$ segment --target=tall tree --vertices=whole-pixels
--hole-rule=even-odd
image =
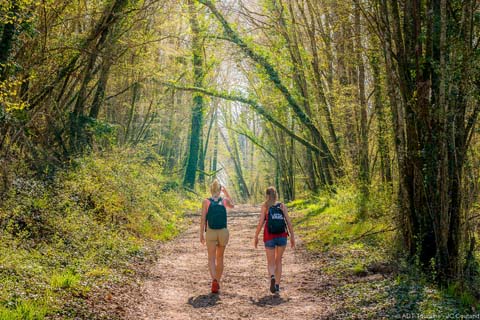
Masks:
[[[70,151],[74,153],[82,151],[88,141],[85,129],[88,119],[85,114],[86,104],[89,91],[89,85],[93,78],[96,70],[95,66],[98,58],[107,40],[111,35],[114,24],[118,22],[123,10],[128,4],[129,0],[116,0],[111,4],[107,4],[105,8],[102,16],[91,34],[90,38],[85,42],[89,45],[86,48],[89,53],[87,56],[80,87],[76,95],[76,101],[72,112],[70,115]]]
[[[208,0],[196,0],[208,7],[219,22],[224,32],[225,37],[238,46],[242,51],[245,54],[262,68],[269,80],[278,90],[283,96],[298,119],[310,133],[315,144],[319,146],[320,158],[325,169],[324,173],[326,184],[333,184],[332,175],[338,163],[335,158],[321,132],[302,107],[292,92],[288,89],[274,65],[260,52],[253,49],[251,45],[246,42],[225,18],[212,1]]]
[[[2,35],[0,41],[0,81],[6,80],[7,72],[7,63],[9,59],[14,41],[17,23],[19,7],[17,1],[13,1],[10,3],[6,2],[9,5],[7,14],[3,20],[7,20],[6,21],[3,26],[3,30]]]
[[[417,257],[425,268],[434,265],[439,283],[445,283],[459,278],[464,262],[461,256],[462,243],[466,236],[462,226],[462,205],[461,196],[464,167],[469,145],[469,138],[476,122],[479,109],[478,101],[472,104],[472,93],[478,95],[480,57],[477,38],[472,32],[478,32],[478,25],[474,13],[476,0],[458,1],[435,0],[429,1],[407,0],[400,3],[396,0],[381,0],[379,18],[386,57],[394,118],[400,183],[399,201],[403,220],[402,226],[406,245],[411,256]]]
[[[195,185],[198,164],[201,147],[202,139],[200,138],[203,133],[204,102],[203,95],[197,92],[193,96],[193,102],[191,126],[190,141],[188,153],[188,159],[183,182],[183,186],[193,189]],[[205,74],[204,70],[202,37],[195,4],[193,0],[189,0],[188,4],[190,19],[190,25],[192,33],[192,47],[194,75],[194,87],[203,87],[203,83]]]
[[[380,50],[378,48],[378,43],[376,36],[372,35],[370,40],[372,43],[372,48],[369,57],[370,66],[372,71],[372,77],[374,94],[374,110],[377,122],[377,133],[378,151],[380,155],[380,162],[382,182],[391,183],[392,181],[392,173],[390,155],[390,150],[387,137],[389,136],[388,124],[385,112],[383,87],[380,70],[381,66]]]
[[[359,176],[360,190],[362,197],[359,210],[360,217],[365,217],[367,209],[365,205],[369,196],[370,174],[368,130],[367,131],[368,122],[366,88],[366,74],[363,53],[364,51],[362,41],[361,9],[357,2],[354,9],[354,23],[355,43],[355,47],[357,71],[357,75],[356,79],[358,84],[357,94],[358,98],[359,112],[360,115],[359,120],[358,146],[359,144],[358,160]]]

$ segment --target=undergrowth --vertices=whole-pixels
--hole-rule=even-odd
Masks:
[[[307,249],[321,256],[320,274],[319,279],[325,282],[328,289],[318,294],[335,297],[338,302],[336,317],[340,319],[421,319],[445,319],[477,316],[478,304],[473,296],[456,285],[443,289],[436,287],[429,279],[429,275],[421,272],[414,262],[407,260],[401,249],[399,236],[395,224],[395,205],[391,190],[385,186],[371,187],[369,201],[362,203],[367,206],[367,216],[360,215],[359,208],[361,196],[355,186],[338,186],[334,192],[326,192],[289,203],[289,207],[293,208],[293,221],[296,231],[301,236]]]
[[[140,151],[118,149],[106,155],[93,155],[75,160],[67,170],[58,173],[48,182],[18,177],[0,207],[0,320],[21,319],[40,319],[57,314],[64,318],[75,318],[75,312],[62,313],[63,302],[74,297],[87,297],[92,288],[105,281],[115,281],[117,275],[124,271],[132,259],[147,255],[147,244],[153,240],[167,240],[177,235],[183,226],[183,213],[197,208],[196,202],[174,189],[177,184],[162,175],[162,159],[147,149]]]

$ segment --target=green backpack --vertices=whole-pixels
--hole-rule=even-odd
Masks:
[[[219,198],[216,202],[213,198],[209,198],[210,204],[208,209],[206,218],[210,229],[222,229],[227,227],[227,212],[223,202],[222,198]]]

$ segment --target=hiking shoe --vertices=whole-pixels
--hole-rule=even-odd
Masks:
[[[280,289],[279,284],[275,284],[275,293],[278,294],[280,293]]]
[[[276,291],[275,278],[272,274],[270,282],[270,289],[271,293],[275,293]]]
[[[219,288],[220,288],[219,284],[217,280],[213,280],[212,282],[211,291],[213,293],[217,293],[219,292]]]

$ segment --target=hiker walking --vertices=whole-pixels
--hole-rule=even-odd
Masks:
[[[258,239],[262,226],[264,227],[264,233],[263,237],[267,259],[267,267],[270,278],[270,292],[279,294],[280,290],[280,284],[282,273],[282,257],[286,248],[288,235],[290,238],[291,247],[295,248],[295,242],[294,233],[290,217],[289,218],[287,207],[282,203],[277,201],[278,199],[277,193],[275,187],[270,187],[266,189],[266,199],[261,208],[261,212],[255,234],[254,243],[256,249],[259,239]]]
[[[200,242],[207,245],[209,271],[212,279],[211,290],[212,293],[218,293],[220,287],[219,283],[221,279],[224,267],[224,252],[229,239],[229,232],[227,228],[227,208],[233,208],[234,204],[226,188],[215,179],[210,187],[211,197],[203,200],[202,208],[202,212],[200,224]],[[220,197],[222,191],[225,197]]]

